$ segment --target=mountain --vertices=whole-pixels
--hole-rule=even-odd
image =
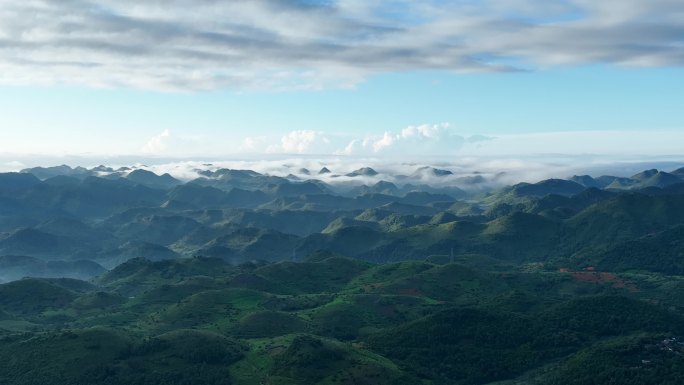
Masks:
[[[114,241],[112,235],[106,232],[92,227],[74,218],[62,217],[55,217],[39,224],[35,225],[36,230],[61,237],[69,238],[93,246],[109,244]]]
[[[193,182],[174,181],[136,168],[97,167],[78,175],[58,175],[42,180],[29,172],[0,175],[0,384],[198,384],[202,385],[267,383],[290,384],[595,384],[599,383],[680,384],[684,350],[684,184],[676,174],[648,169],[629,178],[580,176],[503,186],[500,173],[453,175],[436,168],[420,168],[414,176],[377,174],[361,168],[354,177],[296,180],[249,170],[220,169],[205,163]],[[70,172],[62,169],[34,171],[44,175]],[[285,174],[299,166],[284,165]]]
[[[604,188],[611,189],[641,189],[653,187],[663,188],[672,185],[684,182],[684,180],[675,175],[654,169],[650,169],[636,174],[629,178],[615,178]]]
[[[368,176],[374,176],[378,175],[378,172],[373,169],[369,167],[365,167],[358,169],[347,174],[345,175],[349,177]]]
[[[34,257],[18,256],[11,256],[0,256],[0,282],[5,282],[17,280],[26,277],[51,278],[71,278],[83,280],[90,280],[106,272],[104,268],[98,264],[92,261],[83,260],[77,261],[45,261]]]
[[[120,227],[115,225],[109,227],[110,231],[118,237],[122,239],[138,240],[163,245],[170,245],[188,234],[204,226],[191,218],[179,215],[140,215],[133,220]]]
[[[160,176],[152,172],[141,169],[137,169],[129,173],[126,177],[127,179],[151,188],[166,190],[168,190],[183,183],[167,173]]]
[[[46,280],[33,278],[27,278],[0,285],[0,307],[6,311],[18,316],[30,316],[38,314],[48,309],[64,307],[71,303],[79,295],[75,292]]]
[[[77,188],[79,184],[80,184],[82,180],[72,176],[61,175],[57,175],[43,180],[44,184],[55,187],[64,187]]]
[[[278,210],[247,210],[241,209],[228,212],[224,212],[222,217],[223,223],[243,228],[247,227],[276,230],[280,232],[292,234],[300,236],[305,236],[322,231],[327,225],[331,221],[338,217],[339,214],[323,211],[301,210],[290,210],[286,209]],[[292,226],[294,222],[298,226]]]
[[[683,183],[684,181],[675,175],[660,171],[655,172],[657,173],[651,175],[647,177],[639,178],[636,176],[631,178],[639,181],[638,188],[657,187],[661,188],[680,183]]]
[[[204,186],[212,187],[227,191],[236,188],[247,190],[263,190],[279,184],[291,183],[287,178],[276,176],[263,174],[250,170],[219,169],[215,171],[204,171],[200,173],[202,177],[193,180],[192,183]]]
[[[370,194],[398,195],[400,193],[400,189],[393,183],[386,181],[382,180],[372,185],[365,185],[357,186],[351,189],[346,195],[352,196],[356,196]]]
[[[24,191],[41,183],[41,182],[37,177],[32,174],[20,173],[0,173],[0,195],[5,196],[10,196],[19,192],[23,193]]]
[[[579,184],[585,187],[590,188],[604,188],[608,185],[588,175],[575,175],[568,180]]]
[[[198,255],[221,258],[235,263],[239,263],[251,260],[268,260],[272,261],[292,259],[299,239],[297,236],[283,233],[273,230],[269,230],[252,228],[243,228],[224,235],[223,235],[209,242],[196,252]]]
[[[104,266],[109,268],[113,268],[131,259],[142,258],[152,261],[170,260],[180,258],[179,254],[161,245],[143,241],[133,240],[112,248],[103,250],[94,257]]]
[[[663,231],[612,245],[605,251],[590,252],[578,261],[581,265],[594,267],[602,271],[619,271],[642,270],[674,275],[684,275],[684,225],[678,225]]]
[[[606,188],[614,182],[617,182],[618,185],[622,184],[626,184],[625,185],[630,183],[631,179],[623,177],[620,177],[608,175],[603,175],[596,178],[595,179],[601,188]]]
[[[26,255],[39,257],[56,260],[70,259],[79,252],[89,250],[79,240],[68,237],[50,234],[33,228],[23,228],[6,235],[4,238],[0,238],[0,255]]]
[[[559,179],[548,179],[534,184],[524,183],[518,184],[512,187],[511,193],[515,196],[524,196],[541,197],[546,195],[553,194],[568,196],[578,194],[586,188],[576,182]]]
[[[129,181],[123,178],[112,180],[89,176],[77,185],[49,185],[45,184],[37,185],[26,191],[22,201],[38,207],[54,210],[60,210],[67,214],[81,218],[102,218],[113,214],[118,211],[132,207],[147,206],[158,206],[164,201],[164,192],[159,190],[149,188]]]
[[[186,183],[186,184],[176,187],[167,194],[168,199],[189,204],[195,207],[206,208],[220,207],[229,203],[229,199],[225,191],[212,187],[203,186],[193,183]]]
[[[684,179],[684,167],[680,168],[669,173],[679,178]]]
[[[319,183],[310,181],[306,181],[304,182],[277,184],[273,190],[271,190],[271,194],[276,197],[283,197],[305,195],[310,195],[323,194],[329,192],[326,188],[322,187]]]
[[[568,220],[568,225],[572,227],[573,231],[565,235],[573,240],[569,241],[574,249],[580,248],[587,249],[602,249],[621,242],[640,237],[655,232],[662,231],[672,226],[683,223],[684,207],[684,195],[674,195],[652,196],[635,193],[624,193],[592,205],[583,210]]]
[[[413,178],[430,177],[442,177],[452,175],[454,173],[448,170],[441,169],[425,166],[426,167],[421,167],[415,170],[409,177]]]
[[[406,193],[402,200],[402,203],[414,205],[427,205],[431,203],[440,202],[453,202],[456,200],[452,196],[445,194],[434,194],[427,192],[414,191]]]
[[[81,179],[87,176],[93,174],[88,170],[81,167],[72,168],[67,165],[59,165],[61,166],[45,167],[37,167],[24,169],[19,172],[24,173],[31,174],[42,180],[44,180],[59,176],[68,176],[75,177]],[[91,171],[100,171],[95,169]]]

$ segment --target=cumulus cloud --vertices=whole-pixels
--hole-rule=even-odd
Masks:
[[[170,130],[166,129],[159,134],[154,136],[148,140],[141,150],[144,153],[153,155],[163,153],[167,148],[171,135]]]
[[[449,154],[460,148],[465,141],[464,137],[453,132],[448,123],[443,123],[439,124],[425,124],[417,126],[409,126],[396,133],[387,131],[379,138],[372,141],[372,148],[375,153],[380,153],[391,149],[399,151],[405,154],[415,154],[417,150],[426,150],[433,153]]]
[[[258,147],[260,143],[260,139],[252,137],[245,137],[243,141],[239,148],[239,151],[246,152],[250,152],[255,151]]]
[[[684,2],[677,0],[568,0],[556,2],[541,0],[426,1],[384,0],[361,2],[354,0],[307,1],[253,0],[249,1],[185,0],[166,1],[104,0],[3,0],[0,15],[0,84],[52,84],[59,83],[169,90],[238,89],[313,89],[351,86],[376,73],[430,69],[453,71],[513,71],[544,66],[602,63],[635,66],[681,66],[684,62],[684,23]]]
[[[409,126],[395,131],[386,131],[381,134],[368,133],[363,136],[351,134],[325,134],[319,131],[307,130],[297,130],[289,132],[281,136],[261,137],[245,137],[239,150],[244,153],[260,153],[277,154],[281,153],[298,154],[319,154],[354,156],[396,156],[436,154],[443,155],[455,154],[466,145],[494,139],[483,135],[474,135],[466,137],[456,133],[448,123]]]
[[[307,130],[293,130],[279,137],[264,137],[257,139],[246,137],[242,147],[246,147],[246,144],[251,145],[251,152],[264,152],[270,154],[330,154],[333,152],[332,147],[336,143],[326,135],[319,131]]]
[[[375,152],[379,152],[385,148],[392,146],[397,140],[398,136],[394,135],[393,134],[389,132],[385,132],[381,138],[377,140],[373,143],[373,149]]]
[[[297,130],[289,133],[281,138],[281,146],[283,151],[289,153],[303,153],[309,149],[312,144],[316,139],[318,135],[315,131],[307,130]]]

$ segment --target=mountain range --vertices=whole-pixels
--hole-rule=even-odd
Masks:
[[[406,175],[390,175],[366,166],[350,171],[292,169],[290,177],[245,170],[205,169],[189,180],[136,167],[73,168],[59,165],[0,175],[0,383],[17,384],[407,384],[591,384],[613,382],[624,384],[677,384],[684,370],[684,242],[684,167],[674,171],[646,170],[630,177],[583,175],[502,186],[490,175],[459,175],[447,169],[420,166]]]

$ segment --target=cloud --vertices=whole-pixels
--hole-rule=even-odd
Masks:
[[[334,153],[336,155],[351,155],[355,152],[355,147],[361,143],[363,142],[357,139],[352,139],[343,150],[339,150]]]
[[[386,131],[381,138],[373,141],[372,146],[374,152],[378,153],[386,151],[391,148],[399,146],[398,150],[405,154],[416,154],[416,150],[436,151],[445,154],[452,153],[460,148],[464,142],[464,138],[452,132],[448,123],[443,123],[439,124],[425,124],[417,126],[409,126],[396,133]]]
[[[252,148],[252,150],[260,151],[270,154],[286,153],[287,154],[327,154],[332,153],[332,149],[333,141],[321,132],[310,130],[295,130],[287,133],[279,138],[276,143],[275,138],[262,137]],[[246,138],[245,141],[250,142],[254,140],[251,138]]]
[[[252,137],[245,137],[239,149],[239,151],[244,152],[251,152],[255,150],[256,150],[260,143],[260,139]]]
[[[13,161],[0,162],[0,172],[16,172],[21,170],[22,169],[27,168],[25,164],[21,162],[16,160],[11,160]]]
[[[330,135],[317,131],[300,130],[290,132],[282,136],[271,137],[245,138],[242,145],[243,153],[262,154],[288,154],[340,156],[351,158],[362,157],[400,160],[404,161],[437,157],[444,159],[452,156],[497,157],[546,156],[550,154],[562,154],[574,156],[603,154],[609,156],[636,156],[649,157],[668,154],[673,155],[681,153],[680,143],[684,142],[684,130],[600,130],[495,134],[486,135],[461,132],[447,123],[408,126],[402,129],[377,133],[369,133],[362,136],[347,134]]]
[[[169,130],[165,129],[163,132],[150,138],[141,150],[144,153],[153,155],[163,153],[167,149],[171,134]]]
[[[243,157],[239,160],[191,161],[167,161],[150,159],[146,166],[138,166],[159,174],[168,173],[187,182],[200,176],[198,170],[216,170],[220,168],[253,170],[264,174],[284,177],[293,174],[305,179],[314,178],[333,185],[357,185],[363,183],[371,185],[383,180],[402,185],[407,183],[418,184],[426,184],[436,187],[457,187],[472,191],[477,191],[503,185],[521,182],[534,182],[549,178],[565,178],[574,175],[588,174],[593,176],[608,175],[628,176],[647,169],[656,168],[668,171],[682,167],[682,157],[672,158],[625,158],[608,156],[566,155],[544,156],[452,157],[446,159],[439,157],[434,157],[415,162],[394,161],[375,157],[299,156],[276,154],[251,158]],[[372,177],[357,178],[344,176],[348,173],[361,167],[373,167],[379,174]],[[453,175],[437,176],[430,173],[416,173],[420,168],[427,166],[451,171]],[[333,171],[329,174],[317,175],[315,171],[325,167]],[[301,168],[314,171],[313,175],[300,173]],[[475,178],[484,180],[483,182],[471,183]]]
[[[160,1],[110,0],[4,0],[0,14],[0,84],[74,84],[98,87],[129,87],[160,90],[258,89],[315,89],[353,86],[373,74],[427,69],[451,71],[516,71],[548,66],[602,63],[632,66],[683,66],[684,23],[684,2],[677,0],[568,0],[556,2],[541,0],[424,1],[384,0],[361,2],[357,0],[303,1],[257,0],[243,1],[193,0]]]
[[[385,132],[381,138],[377,140],[373,143],[373,149],[376,153],[384,149],[393,145],[397,140],[398,136],[394,135],[393,134],[389,132]]]
[[[296,131],[293,131],[282,137],[281,141],[282,151],[289,153],[303,153],[307,151],[315,140],[319,134],[314,131],[308,130],[300,130]]]
[[[244,153],[291,154],[363,156],[395,156],[435,154],[447,155],[456,153],[466,144],[483,141],[490,138],[480,135],[472,136],[467,140],[462,136],[455,133],[448,123],[426,124],[406,127],[396,131],[386,131],[381,134],[369,133],[363,136],[348,134],[325,134],[321,131],[305,130],[295,130],[280,136],[245,137],[239,150]]]

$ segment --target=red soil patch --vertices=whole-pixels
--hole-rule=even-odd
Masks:
[[[613,288],[625,289],[631,292],[636,292],[640,290],[632,283],[624,280],[612,273],[605,272],[583,271],[577,271],[568,273],[577,281],[598,284],[611,284]]]

